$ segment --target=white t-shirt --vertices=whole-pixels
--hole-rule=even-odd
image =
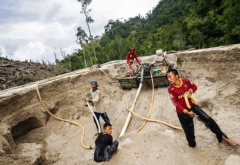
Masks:
[[[92,98],[93,99],[91,99],[94,104],[94,111],[101,113],[107,112],[105,110],[105,105],[103,100],[101,96],[101,92],[100,89],[96,88],[98,89],[93,92],[93,91],[91,88],[90,90]]]

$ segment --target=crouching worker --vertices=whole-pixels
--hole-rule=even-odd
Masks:
[[[91,97],[93,98],[89,99],[86,99],[85,101],[90,103],[94,103],[94,113],[99,123],[100,127],[101,127],[100,122],[100,115],[106,123],[110,123],[110,121],[107,114],[105,110],[105,105],[103,101],[101,96],[101,92],[99,88],[98,89],[98,84],[96,80],[92,80],[91,83],[92,89],[90,89]],[[96,125],[97,131],[100,129],[101,131],[101,128],[99,128],[98,127],[97,122],[93,116],[93,119]],[[95,135],[96,135],[99,133],[97,132]]]
[[[189,147],[190,147],[194,148],[196,145],[194,131],[193,116],[194,118],[197,114],[199,120],[200,120],[215,134],[220,144],[223,141],[228,143],[228,144],[232,146],[236,145],[236,143],[231,141],[221,130],[216,122],[201,109],[200,110],[199,106],[192,103],[190,97],[188,100],[191,107],[189,110],[186,104],[184,97],[186,93],[188,97],[192,96],[190,95],[197,90],[197,86],[189,81],[188,79],[179,79],[177,70],[173,69],[170,69],[167,73],[168,80],[171,84],[169,88],[168,89],[171,99],[173,103],[176,107],[177,114],[181,124],[184,130],[188,143]]]
[[[118,146],[118,141],[114,141],[113,143],[113,139],[111,135],[112,130],[111,128],[111,124],[109,123],[105,123],[104,126],[104,132],[99,134],[95,142],[94,160],[97,162],[101,162],[110,160],[111,157],[116,150],[117,150]]]

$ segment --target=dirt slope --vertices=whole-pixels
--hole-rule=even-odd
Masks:
[[[133,116],[130,124],[126,133],[123,137],[118,138],[124,123],[128,114],[126,110],[126,104],[123,98],[123,93],[119,87],[117,80],[109,78],[99,71],[95,71],[85,74],[72,76],[45,84],[40,87],[40,92],[44,102],[50,111],[61,118],[72,120],[82,124],[86,131],[84,140],[85,144],[89,146],[94,144],[96,129],[91,113],[85,105],[84,99],[90,95],[90,86],[89,82],[93,79],[97,80],[99,84],[110,120],[113,125],[113,137],[120,142],[119,149],[109,162],[98,164],[125,164],[129,165],[160,164],[167,165],[171,164],[182,165],[189,164],[193,165],[204,164],[214,165],[228,164],[239,162],[240,154],[240,150],[239,146],[231,147],[224,143],[219,144],[215,136],[200,122],[194,119],[197,146],[195,149],[189,148],[183,131],[178,131],[161,124],[153,123],[148,122],[141,132],[133,133],[142,125],[143,120]],[[1,109],[0,110],[0,135],[8,141],[2,140],[2,150],[5,152],[0,152],[0,164],[26,164],[30,156],[31,157],[35,164],[74,165],[85,165],[96,164],[93,160],[93,150],[85,150],[80,146],[81,129],[73,125],[59,121],[49,116],[42,107],[37,96],[34,86],[15,92],[0,96]],[[194,95],[199,104],[208,114],[214,118],[224,132],[230,137],[240,143],[240,113],[239,109],[240,103],[240,67],[239,63],[240,55],[240,45],[234,45],[232,46],[175,53],[176,54],[167,54],[166,58],[169,63],[174,63],[174,67],[179,70],[180,76],[188,78],[198,86],[198,90]],[[166,88],[155,88],[154,108],[150,118],[164,121],[173,125],[180,126],[174,107],[171,102]],[[151,97],[151,88],[144,85],[136,105],[134,111],[143,116],[147,116],[150,107]],[[105,65],[102,67],[108,70],[111,75],[120,76],[127,71],[125,61],[114,64]],[[130,106],[138,89],[133,89],[124,92],[128,99]],[[157,61],[160,57],[158,56],[140,57],[141,62]],[[28,149],[25,155],[20,154],[24,147]],[[40,152],[33,155],[30,149],[35,149]],[[11,145],[9,153],[6,148],[7,144]]]

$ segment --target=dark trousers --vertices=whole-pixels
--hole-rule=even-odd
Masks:
[[[227,138],[228,138],[221,130],[215,121],[210,117],[201,109],[197,105],[193,105],[191,108],[191,109],[197,116],[198,120],[202,121],[216,136],[220,144],[221,141],[222,143],[222,136],[224,136]],[[193,143],[195,142],[194,130],[193,119],[189,115],[185,114],[180,114],[179,112],[178,116],[181,124],[183,128],[187,138],[188,142],[192,144]]]
[[[192,118],[188,115],[184,113],[177,113],[179,120],[185,133],[187,140],[189,144],[190,145],[194,145],[196,144],[195,141],[194,129],[193,118]]]
[[[95,112],[94,113],[98,121],[100,126],[101,127],[100,123],[100,116],[101,116],[103,120],[107,123],[110,123],[110,120],[106,112],[105,113],[101,113]],[[99,130],[97,123],[94,117],[93,118],[93,119],[95,123],[97,130]],[[102,129],[100,127],[100,130]]]
[[[104,150],[104,156],[99,156],[100,150],[100,148],[96,147],[95,149],[94,156],[94,160],[97,162],[101,162],[110,160],[111,157],[116,150],[117,150],[118,146],[118,141],[114,141],[112,145],[111,146],[107,146]]]

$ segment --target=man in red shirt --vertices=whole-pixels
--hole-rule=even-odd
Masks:
[[[189,103],[191,107],[189,110],[185,102],[184,95],[186,94],[190,97],[192,93],[196,91],[197,90],[197,86],[189,81],[188,79],[179,79],[177,70],[173,69],[170,69],[167,73],[168,80],[171,84],[168,89],[168,91],[170,95],[171,100],[176,107],[177,114],[181,124],[184,130],[188,143],[189,146],[194,148],[196,145],[194,133],[193,116],[194,118],[197,114],[199,120],[200,120],[214,133],[215,133],[219,143],[223,140],[231,145],[236,145],[236,143],[232,142],[221,130],[215,121],[210,117],[201,109],[197,105],[193,104],[190,98],[188,98]]]
[[[130,51],[129,53],[128,51],[127,57],[127,61],[129,73],[130,76],[132,74],[131,71],[133,72],[134,70],[134,68],[133,63],[135,57],[136,59],[136,60],[140,66],[140,63],[137,57],[137,54],[135,53],[135,49],[133,46]]]

